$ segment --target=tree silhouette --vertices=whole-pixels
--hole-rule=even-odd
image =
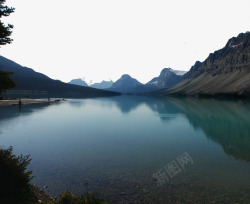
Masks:
[[[35,195],[30,184],[32,177],[32,171],[28,170],[28,166],[31,161],[29,155],[23,156],[24,155],[16,156],[13,152],[13,148],[4,149],[0,146],[0,179],[1,183],[0,188],[0,203],[3,204],[24,204],[37,203],[36,200],[37,200]]]
[[[12,40],[10,37],[10,36],[12,32],[13,25],[9,24],[7,26],[0,20],[0,46],[4,45],[9,44],[13,41]],[[15,83],[14,82],[10,77],[11,72],[7,72],[3,71],[0,70],[0,94],[4,91],[15,87]],[[9,16],[15,9],[11,7],[11,8],[7,6],[4,5],[6,1],[7,0],[0,0],[0,18]]]
[[[10,24],[6,25],[0,20],[0,45],[10,44],[13,40],[10,37],[10,36],[12,33],[13,25]],[[5,17],[9,16],[12,12],[13,13],[15,9],[11,7],[6,6],[4,5],[6,1],[7,0],[0,0],[0,18],[1,20],[3,18],[1,17]]]
[[[4,91],[10,89],[10,88],[14,88],[16,86],[13,80],[13,79],[10,78],[10,74],[14,74],[11,72],[1,71],[0,69],[0,94]]]

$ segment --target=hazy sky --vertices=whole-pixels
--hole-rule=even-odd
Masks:
[[[250,31],[250,0],[70,0],[7,0],[7,5],[15,7],[16,11],[4,21],[14,24],[13,43],[0,48],[0,54],[22,65],[43,73],[54,79],[59,79],[66,82],[74,78],[85,78],[87,82],[91,80],[98,82],[104,79],[117,80],[121,75],[126,73],[144,83],[157,76],[164,67],[169,67],[179,70],[188,70],[198,60],[203,61],[209,54],[223,47],[228,39],[242,32]]]

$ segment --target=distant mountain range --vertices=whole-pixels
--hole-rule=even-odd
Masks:
[[[98,83],[96,83],[89,85],[84,81],[83,80],[79,78],[80,79],[74,79],[69,82],[69,84],[72,84],[82,86],[88,87],[88,86],[93,88],[100,89],[107,89],[111,87],[114,83],[111,79],[111,81],[105,81],[103,80],[102,82]]]
[[[139,81],[133,78],[129,75],[128,74],[122,75],[122,77],[115,82],[108,90],[115,91],[123,93],[134,93],[132,94],[138,93],[143,94],[141,93],[153,92],[159,90],[170,88],[172,87],[181,81],[182,76],[180,75],[186,71],[180,71],[174,70],[170,68],[164,68],[161,72],[159,76],[152,79],[152,80],[145,84],[140,83]],[[179,73],[179,75],[178,75],[174,73]]]
[[[99,83],[95,83],[89,86],[91,87],[101,89],[107,89],[111,87],[114,83],[112,80],[108,81],[103,80],[103,81]]]
[[[111,92],[92,88],[79,86],[70,84],[64,83],[58,80],[54,80],[43,74],[36,72],[32,69],[22,66],[0,55],[0,70],[12,72],[15,73],[11,76],[14,80],[17,86],[17,87],[7,92],[7,96],[22,97],[26,96],[35,97],[91,97],[108,96],[117,95],[118,93]]]
[[[74,79],[67,83],[81,86],[86,86],[87,88],[88,84],[86,82],[79,78],[80,79]]]
[[[0,70],[9,71],[14,72],[13,77],[18,86],[10,91],[9,93],[13,92],[13,95],[17,93],[29,94],[30,92],[53,96],[59,95],[84,97],[104,95],[114,95],[114,92],[137,94],[142,94],[154,92],[158,95],[187,95],[210,96],[222,95],[231,96],[250,96],[250,32],[240,34],[236,37],[231,38],[227,43],[225,47],[210,54],[204,62],[197,61],[188,72],[176,70],[169,68],[164,68],[161,72],[159,76],[154,78],[145,84],[141,83],[127,74],[122,75],[116,82],[110,81],[104,81],[90,85],[80,79],[75,79],[69,82],[69,84],[57,80],[53,80],[48,77],[29,68],[21,66],[12,61],[0,56]],[[106,91],[99,89],[105,89]]]
[[[219,95],[240,96],[250,96],[250,32],[240,34],[236,37],[231,38],[227,43],[225,47],[209,55],[207,59],[203,62],[196,62],[194,66],[191,67],[190,71],[183,75],[182,81],[172,88],[164,92],[163,94],[186,95],[213,96]]]

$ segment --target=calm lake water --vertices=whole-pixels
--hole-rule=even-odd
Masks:
[[[84,184],[88,180],[90,190],[98,190],[102,195],[106,195],[111,203],[231,203],[250,203],[250,102],[242,100],[233,101],[229,100],[202,99],[188,98],[183,99],[171,98],[156,98],[137,96],[118,96],[116,97],[89,99],[68,99],[68,101],[56,104],[23,106],[21,110],[16,106],[10,107],[0,107],[0,145],[6,147],[13,146],[15,154],[30,154],[32,159],[30,167],[33,171],[33,183],[41,187],[48,186],[46,190],[52,195],[57,196],[67,188],[77,194],[83,193],[85,189]]]

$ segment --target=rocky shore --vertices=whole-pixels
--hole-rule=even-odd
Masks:
[[[37,203],[53,203],[59,200],[58,199],[58,198],[50,196],[51,195],[46,194],[46,192],[36,186],[32,184],[30,184],[30,186],[32,190],[36,196],[37,200]]]

